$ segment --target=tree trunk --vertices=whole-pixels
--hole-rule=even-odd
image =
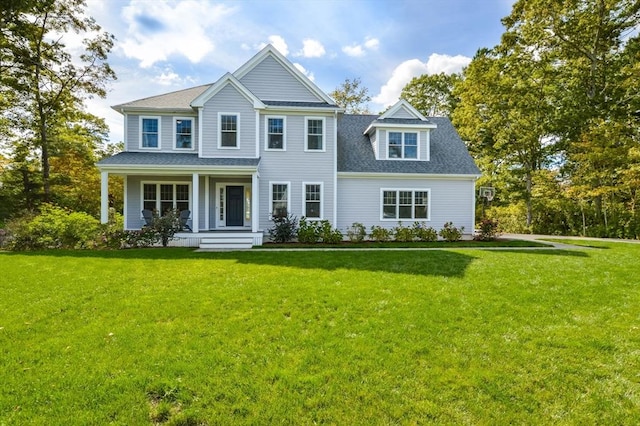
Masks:
[[[525,176],[526,182],[526,227],[530,227],[532,223],[532,179],[531,172],[528,171]]]

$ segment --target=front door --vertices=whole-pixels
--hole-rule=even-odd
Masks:
[[[244,202],[243,200],[244,186],[226,186],[226,203],[227,207],[226,218],[226,226],[244,226]]]

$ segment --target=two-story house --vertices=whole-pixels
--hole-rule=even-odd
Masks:
[[[388,227],[420,221],[438,229],[449,220],[469,231],[474,228],[475,182],[480,172],[448,119],[424,117],[405,101],[400,101],[382,115],[349,115],[273,47],[267,46],[233,73],[227,73],[214,83],[113,106],[124,115],[125,151],[97,163],[102,175],[101,221],[108,220],[108,174],[124,176],[124,217],[126,229],[140,229],[144,223],[142,210],[164,211],[170,208],[189,211],[191,232],[178,234],[177,245],[209,247],[237,247],[263,244],[263,235],[272,225],[272,216],[288,213],[311,220],[328,220],[343,232],[355,222]]]

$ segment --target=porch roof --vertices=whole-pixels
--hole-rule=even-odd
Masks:
[[[110,157],[106,158],[98,162],[97,165],[100,170],[112,172],[123,172],[134,173],[143,170],[153,170],[160,169],[166,171],[191,171],[196,172],[219,171],[252,172],[256,171],[261,158],[233,158],[229,157],[223,158],[207,158],[199,157],[198,154],[182,153],[169,153],[129,152],[122,152]]]

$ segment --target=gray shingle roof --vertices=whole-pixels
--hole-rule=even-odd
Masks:
[[[376,160],[369,137],[362,134],[378,116],[370,115],[345,115],[341,116],[338,123],[338,172],[390,173],[416,173],[470,175],[479,175],[480,171],[475,164],[464,143],[459,136],[448,118],[442,117],[428,117],[429,122],[437,125],[436,129],[431,129],[430,140],[430,161],[384,160]]]
[[[277,106],[300,107],[305,107],[334,108],[338,108],[338,106],[334,104],[330,104],[326,102],[310,102],[288,101],[274,101],[264,100],[262,102],[266,105],[273,106]]]
[[[141,99],[113,106],[113,108],[117,110],[123,108],[138,108],[161,109],[190,109],[192,101],[209,88],[213,84],[207,84],[177,91]]]
[[[121,165],[138,166],[142,165],[159,166],[251,166],[256,167],[261,160],[258,158],[199,158],[197,154],[177,153],[170,153],[126,152],[122,152],[110,157],[106,158],[96,163],[99,165]]]

